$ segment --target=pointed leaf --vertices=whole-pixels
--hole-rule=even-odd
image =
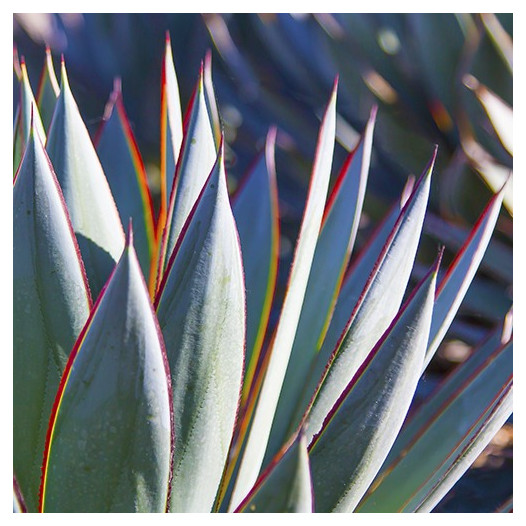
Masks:
[[[272,463],[262,475],[251,492],[235,512],[254,513],[309,513],[313,511],[313,497],[309,461],[305,436],[300,433],[295,439]]]
[[[69,87],[65,66],[62,61],[61,90],[56,106],[46,147],[62,189],[87,272],[89,282],[93,295],[97,297],[122,252],[124,244],[124,235],[119,215],[103,170]]]
[[[114,84],[114,90],[106,107],[103,124],[99,130],[95,143],[98,155],[103,168],[120,215],[121,223],[126,224],[132,217],[134,228],[134,244],[144,276],[149,277],[151,262],[155,245],[153,207],[152,199],[148,185],[146,171],[129,122],[125,111],[120,82]]]
[[[302,396],[306,378],[323,342],[355,240],[366,188],[372,145],[372,137],[376,113],[374,107],[362,139],[356,148],[346,159],[327,204],[324,219],[317,243],[308,284],[288,367],[276,412],[268,448],[266,454],[266,460],[272,458],[298,426],[302,415],[297,413],[296,408]]]
[[[492,198],[479,218],[446,274],[438,286],[433,313],[429,344],[424,363],[424,368],[428,365],[450,326],[476,273],[492,234],[499,214],[504,193],[504,188]]]
[[[15,123],[14,138],[14,173],[18,169],[31,129],[31,121],[33,120],[34,126],[43,144],[46,140],[46,136],[40,115],[38,111],[37,106],[30,83],[25,62],[22,58],[20,65],[21,71],[20,90],[19,109]]]
[[[221,122],[212,79],[212,54],[210,50],[207,50],[204,62],[204,78],[205,98],[215,141],[217,148],[220,145],[222,129],[221,131]]]
[[[161,257],[164,262],[160,269],[164,269],[173,251],[180,233],[189,214],[215,162],[217,153],[205,99],[203,73],[202,66],[199,77],[185,120],[184,134],[175,174],[174,186],[171,191],[167,214],[165,235],[161,249]]]
[[[30,511],[35,512],[37,508],[40,469],[47,428],[55,394],[70,351],[88,316],[91,306],[91,300],[79,251],[57,180],[35,127],[32,128],[20,168],[16,176],[13,193],[13,452],[14,470]]]
[[[46,48],[46,59],[42,70],[37,93],[37,103],[45,130],[49,130],[56,102],[60,92],[60,88],[55,73],[50,49],[48,45]]]
[[[158,318],[165,339],[172,377],[173,395],[173,410],[176,434],[170,511],[175,512],[209,512],[212,508],[225,465],[233,432],[242,381],[245,328],[244,311],[245,300],[241,253],[227,191],[222,145],[217,161],[186,223],[170,260],[156,300]]]
[[[100,296],[72,352],[58,392],[50,424],[44,459],[41,492],[41,511],[49,512],[164,512],[167,506],[172,444],[169,373],[162,339],[132,242],[130,233],[123,254]]]
[[[164,228],[166,220],[166,213],[172,189],[176,165],[180,150],[183,134],[183,128],[181,107],[178,83],[174,65],[170,37],[167,31],[165,43],[165,53],[162,66],[161,89],[161,210],[159,220],[159,229]],[[162,230],[156,234],[162,234]]]
[[[317,512],[349,512],[353,510],[380,468],[403,422],[417,386],[429,334],[437,269],[440,258],[435,265],[413,293],[356,373],[325,420],[319,433],[314,438],[309,448]]]
[[[429,194],[431,174],[436,154],[436,150],[434,155],[400,214],[356,304],[338,343],[331,356],[327,357],[327,346],[321,349],[312,377],[321,378],[309,411],[307,434],[309,438],[319,431],[326,416],[376,342],[392,321],[403,298],[417,251]]]
[[[329,183],[335,136],[336,100],[337,80],[320,128],[316,155],[314,161],[308,197],[301,226],[279,322],[270,352],[270,358],[254,415],[251,429],[248,436],[230,506],[234,509],[246,495],[258,477],[271,429],[272,421],[284,379],[304,298],[321,222]]]
[[[415,512],[425,505],[428,510],[439,500],[432,496],[440,488],[444,495],[475,459],[474,450],[480,453],[492,436],[489,431],[496,432],[512,412],[508,399],[512,370],[512,340],[490,353],[484,352],[485,360],[481,361],[474,355],[459,372],[448,378],[440,389],[422,406],[414,417],[419,429],[416,433],[412,425],[401,435],[404,446],[398,455],[374,484],[374,490],[366,495],[357,511],[366,512]]]
[[[276,129],[271,129],[267,136],[265,151],[259,158],[240,187],[234,198],[232,207],[240,239],[246,288],[246,365],[243,397],[245,401],[253,378],[267,328],[277,277],[279,234],[278,202],[274,155]]]

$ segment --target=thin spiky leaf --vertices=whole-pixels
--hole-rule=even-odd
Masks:
[[[222,145],[216,163],[186,223],[168,264],[156,301],[158,319],[166,342],[173,387],[173,410],[176,435],[170,512],[209,512],[212,508],[224,469],[232,436],[242,383],[245,329],[245,301],[241,251],[227,192]]]
[[[88,316],[91,306],[91,299],[81,258],[60,188],[37,131],[32,127],[22,162],[16,177],[13,192],[13,452],[14,470],[30,511],[37,511],[40,469],[47,428],[55,394],[70,351]]]
[[[439,257],[436,263],[412,294],[383,335],[368,355],[327,416],[319,433],[315,435],[309,447],[315,498],[315,508],[317,512],[352,512],[380,468],[401,427],[417,386],[429,334]]]
[[[167,506],[172,447],[172,429],[169,373],[163,341],[134,249],[130,230],[124,251],[95,305],[72,351],[58,391],[49,427],[43,464],[40,510],[46,512],[164,512]]]
[[[54,167],[63,192],[71,220],[80,248],[93,295],[97,297],[119,258],[124,246],[124,232],[112,194],[96,152],[72,94],[69,85],[64,62],[62,62],[61,89],[50,128],[46,148]]]
[[[231,501],[229,506],[234,509],[246,495],[258,477],[270,434],[273,417],[278,401],[286,371],[306,290],[328,190],[335,138],[336,104],[337,80],[336,81],[320,129],[307,200],[282,309],[272,346],[269,350],[270,357],[254,414],[251,429],[247,439]]]
[[[60,92],[60,88],[56,76],[53,64],[53,60],[49,46],[46,46],[46,59],[41,74],[36,97],[37,103],[45,130],[49,130],[56,102]]]

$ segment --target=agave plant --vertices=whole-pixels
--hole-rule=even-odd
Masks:
[[[24,62],[14,64],[21,88],[14,135],[14,506],[17,511],[42,512],[367,512],[430,511],[444,496],[512,413],[512,358],[511,313],[430,396],[418,405],[412,404],[420,378],[447,332],[485,253],[501,209],[505,186],[493,195],[445,272],[441,271],[442,247],[414,287],[410,285],[426,213],[436,149],[417,181],[410,177],[403,193],[357,256],[353,252],[365,196],[377,109],[373,107],[360,140],[341,166],[329,193],[335,141],[338,78],[334,84],[320,127],[304,213],[282,302],[276,306],[275,293],[279,252],[279,221],[275,151],[277,128],[270,128],[263,150],[234,194],[229,196],[225,166],[225,143],[212,78],[211,55],[206,56],[183,121],[170,41],[167,36],[161,83],[160,203],[155,211],[147,177],[125,110],[120,82],[116,81],[99,130],[92,142],[69,86],[64,58],[58,83],[49,51],[35,98]],[[280,314],[276,324],[269,323],[272,307]]]

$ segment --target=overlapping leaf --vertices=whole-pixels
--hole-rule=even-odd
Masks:
[[[51,52],[49,47],[46,47],[46,57],[43,69],[42,70],[37,92],[37,103],[45,130],[49,130],[56,102],[60,92],[60,88],[55,74]]]
[[[59,185],[40,139],[37,129],[32,127],[24,156],[14,184],[13,197],[13,448],[14,470],[29,511],[36,511],[40,478],[40,469],[47,427],[55,394],[70,351],[89,314],[91,300],[79,251]]]
[[[152,257],[155,248],[154,216],[152,199],[148,185],[146,171],[125,111],[120,82],[116,81],[113,92],[106,107],[103,123],[96,137],[96,149],[106,176],[123,224],[132,218],[134,227],[134,244],[144,276],[149,277]]]
[[[266,460],[270,460],[299,425],[299,421],[302,415],[298,413],[297,406],[305,394],[304,389],[309,372],[323,342],[340,288],[344,273],[351,255],[361,214],[368,175],[376,110],[374,108],[362,139],[356,148],[347,158],[341,170],[327,205],[324,219],[317,242],[311,270],[292,351],[275,416],[271,435],[266,453]]]
[[[175,430],[175,446],[170,511],[210,512],[212,508],[225,465],[232,436],[242,383],[245,328],[244,310],[245,300],[241,253],[237,234],[227,192],[222,145],[216,163],[186,223],[170,260],[156,300],[158,318],[165,339],[172,377]]]
[[[275,411],[285,375],[301,311],[322,218],[330,176],[334,144],[336,112],[336,90],[337,86],[336,81],[320,130],[306,206],[289,278],[289,282],[275,336],[270,351],[270,358],[242,458],[230,505],[234,509],[245,496],[258,477],[271,429],[273,417]]]
[[[98,295],[122,252],[124,244],[124,236],[121,221],[106,178],[69,86],[64,63],[62,61],[61,87],[49,133],[46,147],[60,183],[82,255],[91,289],[94,297]]]
[[[337,345],[331,355],[327,354],[329,348],[323,346],[312,374],[313,378],[321,378],[309,412],[307,434],[309,438],[318,432],[326,416],[343,391],[349,380],[355,373],[376,342],[392,321],[403,298],[410,275],[418,245],[429,194],[431,174],[435,157],[433,156],[400,214],[357,302]]]
[[[134,249],[130,232],[123,254],[99,298],[71,354],[58,391],[50,424],[44,457],[40,510],[46,512],[164,512],[167,506],[172,446],[172,430],[169,373],[163,341]]]
[[[313,511],[313,495],[307,446],[304,434],[299,433],[291,444],[281,453],[277,457],[262,475],[252,490],[236,511],[248,513],[308,513]]]
[[[349,512],[353,510],[380,468],[403,422],[415,391],[423,362],[430,327],[437,270],[440,258],[410,297],[353,377],[328,415],[319,433],[314,438],[309,447],[315,496],[315,508],[317,512]]]

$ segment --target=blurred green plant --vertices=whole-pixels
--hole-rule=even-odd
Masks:
[[[242,130],[228,141],[229,123],[222,116],[223,83],[213,84],[211,54],[206,54],[184,120],[169,38],[166,42],[161,74],[160,135],[158,194],[154,195],[126,112],[120,80],[116,81],[93,145],[69,85],[63,60],[59,89],[49,48],[36,98],[32,91],[25,61],[14,63],[20,98],[15,118],[14,151],[14,440],[15,508],[38,511],[429,511],[437,504],[511,414],[512,372],[511,300],[502,283],[512,284],[510,236],[492,239],[496,225],[512,221],[501,209],[502,201],[511,212],[508,178],[478,211],[479,218],[467,229],[453,224],[448,216],[430,214],[431,174],[437,161],[436,150],[417,182],[412,177],[356,256],[351,257],[365,217],[366,190],[373,151],[385,161],[381,148],[371,146],[382,128],[383,103],[369,111],[362,135],[351,145],[342,140],[350,93],[343,68],[324,112],[315,150],[307,198],[284,292],[276,291],[283,210],[276,173],[276,144],[292,159],[287,138],[309,155],[306,129],[286,130],[301,111],[288,111],[276,86],[257,83],[240,53],[225,57],[225,30],[244,20],[276,47],[282,36],[305,45],[312,35],[330,35],[335,50],[338,31],[355,20],[326,15],[297,21],[288,15],[235,17],[205,16],[204,21],[227,65],[244,78],[242,101],[257,99],[264,92],[264,105],[291,117],[268,131],[265,146],[230,197],[224,163],[240,143]],[[467,360],[419,404],[412,403],[418,383],[452,324],[462,300],[494,330],[488,338],[477,322],[456,325],[475,348]],[[464,71],[463,80],[491,120],[496,136],[511,155],[503,107],[491,92]],[[454,255],[446,273],[439,273],[444,248],[430,268],[429,237],[441,240]],[[329,193],[332,165],[337,165],[336,138],[349,147]],[[396,52],[409,46],[384,31],[380,45]],[[298,71],[286,57],[300,50],[288,44],[280,55],[290,76]],[[327,50],[313,39],[303,56]],[[493,294],[494,309],[479,302],[483,294]],[[459,147],[464,151],[466,139],[482,148],[471,130]],[[404,163],[405,143],[391,145]],[[474,161],[465,153],[461,172]],[[480,17],[488,27],[498,19]],[[300,29],[310,37],[291,38]],[[480,278],[479,268],[494,279]]]

